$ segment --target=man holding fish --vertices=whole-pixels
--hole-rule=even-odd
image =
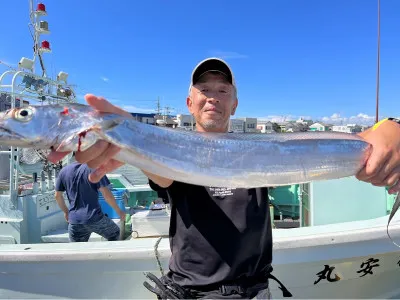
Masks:
[[[162,299],[171,298],[269,298],[268,281],[272,277],[272,233],[267,199],[268,191],[266,187],[246,189],[194,185],[177,181],[144,171],[148,177],[151,187],[158,191],[163,190],[167,192],[171,206],[170,238],[172,255],[168,274],[164,276],[153,291]],[[196,123],[196,130],[201,132],[224,133],[228,131],[230,115],[234,115],[238,105],[237,90],[234,76],[229,66],[222,59],[210,58],[199,63],[193,71],[186,104]],[[387,119],[359,135],[373,147],[364,167],[355,176],[360,180],[379,186],[390,186],[390,194],[400,191],[400,125],[394,120]],[[85,151],[76,152],[76,157],[78,161],[96,169],[89,177],[92,182],[97,182],[107,173],[119,167],[124,163],[112,158],[121,151],[117,146],[101,140]],[[86,94],[85,99],[90,106],[99,111],[132,117],[129,113],[113,105],[103,98]],[[66,154],[53,151],[48,158],[53,161],[59,160]],[[281,284],[284,295],[290,297],[290,292]],[[166,285],[173,290],[165,289]]]

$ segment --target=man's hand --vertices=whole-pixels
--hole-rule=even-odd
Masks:
[[[75,158],[78,162],[87,164],[91,168],[96,170],[89,175],[89,180],[93,182],[97,182],[106,174],[118,168],[124,164],[112,158],[120,151],[120,148],[102,140],[96,143],[85,151],[80,151],[75,153]],[[88,93],[85,97],[86,102],[95,109],[102,112],[117,114],[128,117],[133,118],[130,113],[112,104],[102,97],[97,97]],[[52,151],[47,158],[53,162],[57,162],[69,153]]]
[[[118,214],[120,218],[121,222],[125,222],[126,217],[126,213],[120,209],[118,212]]]
[[[400,125],[391,121],[385,121],[374,130],[370,129],[362,133],[359,135],[372,145],[372,152],[367,161],[365,167],[355,176],[360,180],[371,183],[376,186],[386,186],[390,187],[389,192],[392,194],[400,191]]]
[[[68,223],[69,219],[68,220],[69,214],[68,212],[64,212],[64,217],[67,223]]]

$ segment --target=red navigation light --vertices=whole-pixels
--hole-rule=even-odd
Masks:
[[[43,49],[47,49],[50,50],[50,43],[48,41],[44,40],[43,42],[42,40],[41,46]]]
[[[41,3],[40,2],[37,6],[37,11],[40,12],[46,12],[45,5]]]

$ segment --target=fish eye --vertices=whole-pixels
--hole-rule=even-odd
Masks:
[[[25,107],[26,108],[22,108],[15,110],[14,114],[14,118],[19,121],[25,122],[30,120],[32,118],[33,114],[33,110]]]

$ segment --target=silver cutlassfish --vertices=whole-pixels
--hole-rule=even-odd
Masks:
[[[218,187],[247,188],[288,185],[320,180],[336,179],[355,175],[364,165],[372,146],[357,135],[337,132],[315,132],[271,134],[200,133],[173,129],[149,125],[118,115],[100,113],[85,105],[76,104],[31,106],[10,110],[0,115],[0,144],[24,148],[53,149],[60,151],[74,151],[85,150],[101,138],[122,148],[115,159],[163,177],[192,184]],[[400,205],[400,199],[398,195],[388,222]]]
[[[85,150],[101,138],[122,148],[116,159],[135,166],[143,170],[168,178],[193,184],[218,187],[247,188],[285,185],[346,177],[356,174],[363,166],[371,146],[357,135],[335,132],[319,132],[266,134],[204,133],[172,129],[150,125],[117,115],[100,113],[85,105],[70,104],[66,106],[58,105],[30,106],[8,111],[0,116],[0,144],[25,148],[48,149],[52,148],[61,151],[74,151]]]

